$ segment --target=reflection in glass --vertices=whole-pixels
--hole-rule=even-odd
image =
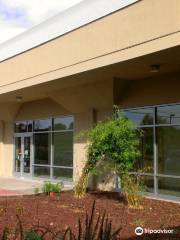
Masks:
[[[35,177],[48,178],[50,177],[50,167],[38,166],[34,166],[34,175]]]
[[[56,132],[58,133],[53,133],[54,152],[54,165],[59,166],[69,166],[67,167],[73,166],[73,132]]]
[[[158,156],[158,172],[162,174],[173,175],[177,175],[177,177],[180,173],[180,126],[172,126],[168,127],[158,127],[157,130],[157,136]]]
[[[48,165],[50,164],[51,146],[51,134],[49,133],[38,133],[34,134],[34,163],[37,164],[41,164]]]
[[[133,121],[137,126],[144,125],[153,125],[153,122],[154,112],[153,108],[142,108],[138,109],[134,109],[130,110],[129,109],[124,111],[124,115],[129,119]]]
[[[24,137],[24,156],[23,169],[24,173],[30,173],[30,153],[31,155],[30,148],[31,144],[30,137]]]
[[[72,130],[73,128],[73,117],[62,117],[60,118],[55,118],[54,121],[54,130]]]
[[[15,125],[15,133],[20,133],[27,132],[27,122],[26,121],[22,121],[20,122],[16,122]]]
[[[157,107],[157,123],[160,124],[180,124],[180,105],[172,105],[170,106],[165,106]]]
[[[180,179],[176,178],[169,178],[163,177],[159,177],[158,180],[158,193],[163,194],[169,195],[173,195],[179,197],[180,197]]]
[[[32,132],[33,128],[33,122],[32,121],[28,121],[27,124],[28,132]]]
[[[67,169],[59,168],[53,168],[53,177],[56,179],[66,178],[71,179],[73,174],[73,169],[69,169],[65,168]]]
[[[154,177],[148,176],[143,176],[142,180],[143,178],[144,191],[147,192],[153,193],[154,191]]]
[[[154,156],[153,139],[153,128],[142,128],[140,131],[140,156],[135,165],[136,170],[141,169],[143,169],[144,172],[153,172],[153,168],[154,164],[153,159],[154,161]]]
[[[34,131],[37,131],[35,132],[40,131],[49,131],[51,130],[52,120],[50,119],[44,119],[42,120],[35,120],[34,123]]]
[[[21,148],[21,137],[16,137],[15,140],[15,172],[20,172],[21,168],[21,153],[22,155]]]

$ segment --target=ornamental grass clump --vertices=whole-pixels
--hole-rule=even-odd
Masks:
[[[123,189],[123,193],[129,207],[129,208],[140,209],[142,208],[142,194],[141,196],[140,192],[142,189],[142,185],[137,179],[134,175],[124,175],[122,181]]]

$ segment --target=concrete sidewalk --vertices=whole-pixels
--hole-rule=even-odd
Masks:
[[[43,184],[43,181],[26,180],[18,178],[0,178],[0,196],[12,196],[21,195],[34,194],[35,189],[38,188],[40,192]]]
[[[37,180],[14,178],[5,178],[1,177],[0,180],[0,196],[11,196],[26,195],[30,195],[35,193],[35,189],[38,188],[40,193],[44,180],[38,181]],[[72,184],[65,183],[64,186],[63,190],[69,190],[73,188]]]

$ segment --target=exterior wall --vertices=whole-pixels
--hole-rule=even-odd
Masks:
[[[172,75],[167,75],[160,77],[156,78],[152,78],[134,81],[131,81],[128,87],[121,97],[119,94],[119,98],[118,102],[119,106],[123,108],[153,105],[160,104],[173,103],[180,102],[180,92],[179,94],[180,86],[180,74],[176,74]]]
[[[3,121],[0,121],[0,175],[2,175],[3,165],[3,142],[4,130]]]
[[[13,170],[13,123],[11,122],[4,122],[3,125],[1,121],[0,132],[0,134],[2,134],[0,138],[0,176],[3,176],[8,177],[12,176]]]
[[[92,109],[88,111],[83,113],[77,114],[75,116],[74,138],[74,160],[73,158],[74,164],[74,169],[73,178],[74,182],[77,182],[81,174],[83,168],[86,161],[86,148],[85,150],[86,144],[87,142],[85,138],[79,138],[77,137],[79,133],[92,127],[93,125],[94,120],[93,119],[93,111]]]
[[[24,103],[23,103],[16,114],[15,120],[27,120],[44,118],[56,116],[66,115],[70,115],[70,112],[69,112],[60,105],[54,101],[50,99],[45,99],[41,100],[35,101]]]
[[[179,12],[180,6],[180,1],[176,0],[168,1],[170,0],[143,0],[133,5],[83,27],[79,29],[36,48],[32,50],[0,63],[1,87],[0,92],[2,93],[48,81],[81,72],[134,58],[140,56],[179,45],[180,33],[179,34],[180,24],[180,16]],[[163,11],[159,10],[163,7]]]

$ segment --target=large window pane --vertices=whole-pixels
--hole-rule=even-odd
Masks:
[[[170,126],[172,127],[159,127],[157,128],[157,132],[158,160],[158,172],[162,174],[173,175],[180,175],[180,126],[175,126],[177,127]]]
[[[59,166],[73,166],[73,132],[56,132],[58,133],[53,133],[54,154],[54,165]]]
[[[28,121],[27,124],[28,132],[32,132],[33,128],[33,121]]]
[[[34,176],[36,177],[49,178],[50,176],[50,167],[38,166],[34,166]]]
[[[15,123],[15,133],[20,133],[27,132],[27,122],[26,121],[23,121]]]
[[[154,177],[150,176],[144,176],[142,177],[143,181],[144,189],[145,192],[154,193]]]
[[[141,108],[139,109],[126,110],[125,109],[124,114],[128,119],[132,120],[135,124],[136,125],[138,126],[143,125],[153,125],[154,109],[152,108]]]
[[[52,120],[50,119],[44,119],[42,120],[35,120],[34,123],[34,131],[37,131],[35,132],[40,131],[49,131],[51,130]]]
[[[171,178],[159,177],[158,180],[158,193],[162,194],[171,195],[177,196],[180,197],[180,179],[176,178]]]
[[[58,168],[53,168],[53,177],[56,179],[67,178],[69,178],[67,179],[72,178],[73,173],[73,169]]]
[[[21,145],[21,137],[16,137],[15,140],[15,172],[20,172],[21,168],[21,156],[22,152]]]
[[[73,117],[62,117],[60,118],[55,118],[54,121],[54,130],[72,130],[73,128]]]
[[[135,169],[137,170],[139,169],[143,169],[144,172],[153,172],[154,162],[154,156],[153,139],[153,128],[142,128],[140,131],[140,156],[135,165]]]
[[[160,124],[180,124],[180,105],[172,105],[170,106],[165,106],[157,107],[157,123]]]
[[[34,134],[34,163],[37,164],[41,164],[48,165],[50,164],[51,146],[51,134],[49,133],[38,133]]]

